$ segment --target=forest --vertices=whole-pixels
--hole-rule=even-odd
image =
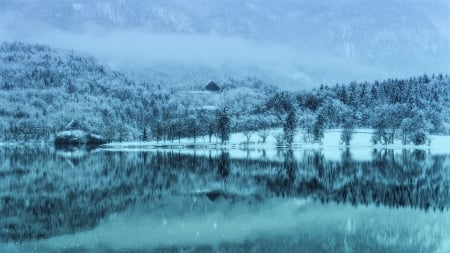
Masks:
[[[422,74],[409,78],[395,78],[370,82],[351,82],[347,84],[321,85],[312,90],[284,91],[275,84],[268,84],[253,77],[241,80],[231,79],[219,84],[222,90],[218,93],[201,95],[206,84],[193,83],[189,86],[177,86],[152,82],[151,78],[145,81],[136,80],[117,70],[111,68],[89,55],[52,48],[42,45],[15,42],[0,44],[0,136],[0,142],[50,141],[56,133],[67,129],[69,122],[76,122],[75,126],[82,130],[102,135],[110,142],[134,141],[139,140],[174,141],[183,137],[218,136],[224,143],[231,132],[258,132],[262,137],[268,128],[283,128],[283,135],[279,141],[290,145],[294,132],[303,132],[306,142],[320,142],[326,129],[342,128],[342,142],[349,143],[354,128],[374,128],[373,143],[388,144],[400,139],[403,144],[426,144],[428,134],[449,134],[450,110],[449,94],[450,80],[448,74]]]

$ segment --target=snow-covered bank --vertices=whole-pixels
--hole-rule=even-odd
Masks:
[[[426,145],[402,145],[400,140],[396,140],[394,144],[384,145],[379,144],[375,145],[371,142],[373,129],[356,129],[353,134],[353,137],[348,147],[340,141],[342,129],[330,129],[325,132],[322,143],[318,144],[305,143],[303,133],[297,132],[294,139],[294,142],[291,147],[293,150],[302,149],[321,149],[325,152],[330,154],[339,155],[336,151],[348,148],[353,152],[356,152],[358,157],[363,154],[367,155],[367,151],[370,154],[373,149],[392,149],[396,150],[409,149],[417,149],[426,150],[436,154],[446,154],[450,153],[450,136],[438,135],[429,135],[431,142]],[[167,149],[194,149],[198,150],[221,149],[267,150],[269,150],[277,148],[277,143],[276,136],[282,134],[282,129],[273,129],[269,131],[265,142],[263,142],[259,132],[254,132],[249,135],[248,141],[245,133],[240,132],[231,134],[230,139],[226,144],[221,144],[219,139],[215,136],[211,137],[211,142],[207,136],[196,137],[195,142],[193,138],[183,138],[179,140],[167,141],[130,142],[114,143],[107,144],[102,146],[106,150],[144,150]]]

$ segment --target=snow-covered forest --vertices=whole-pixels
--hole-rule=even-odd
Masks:
[[[324,252],[450,252],[450,0],[126,0],[0,0],[0,253],[117,252]]]
[[[231,79],[219,83],[221,92],[204,91],[207,83],[181,87],[170,83],[164,84],[138,80],[111,68],[91,56],[71,51],[61,50],[42,45],[11,42],[0,45],[0,141],[51,140],[54,134],[65,129],[70,122],[77,122],[73,127],[103,135],[110,141],[151,140],[172,140],[184,137],[211,136],[216,135],[225,139],[230,132],[263,132],[270,128],[283,127],[285,134],[283,141],[290,143],[289,132],[302,132],[310,142],[320,142],[326,128],[342,128],[350,139],[353,128],[374,128],[374,143],[388,144],[399,138],[405,144],[425,144],[428,133],[448,134],[450,130],[450,103],[449,99],[450,77],[445,74],[422,74],[406,79],[392,79],[358,83],[323,85],[316,89],[303,91],[283,91],[278,84],[269,84],[253,78],[238,80]]]

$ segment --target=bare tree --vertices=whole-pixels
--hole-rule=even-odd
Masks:
[[[250,140],[252,136],[253,132],[250,130],[247,129],[243,131],[243,133],[246,138],[246,145],[249,145],[250,144]]]
[[[269,135],[269,133],[268,129],[264,128],[259,132],[259,137],[261,138],[261,142],[264,143],[266,143],[266,140]]]

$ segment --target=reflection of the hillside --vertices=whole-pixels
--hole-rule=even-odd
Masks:
[[[449,204],[449,157],[445,155],[433,156],[423,151],[410,151],[374,150],[370,161],[356,161],[348,150],[342,151],[341,160],[327,160],[320,150],[305,150],[300,153],[289,151],[278,151],[278,159],[260,158],[256,159],[234,158],[225,149],[216,155],[183,154],[179,151],[135,152],[94,152],[76,157],[58,154],[52,150],[44,148],[2,148],[0,152],[0,189],[2,193],[0,204],[1,241],[17,241],[40,238],[90,229],[96,226],[100,220],[112,213],[124,210],[131,205],[156,202],[174,196],[191,197],[206,203],[222,199],[231,203],[238,201],[263,201],[274,196],[310,198],[324,202],[349,203],[356,205],[372,204],[393,207],[407,207],[444,210]]]

